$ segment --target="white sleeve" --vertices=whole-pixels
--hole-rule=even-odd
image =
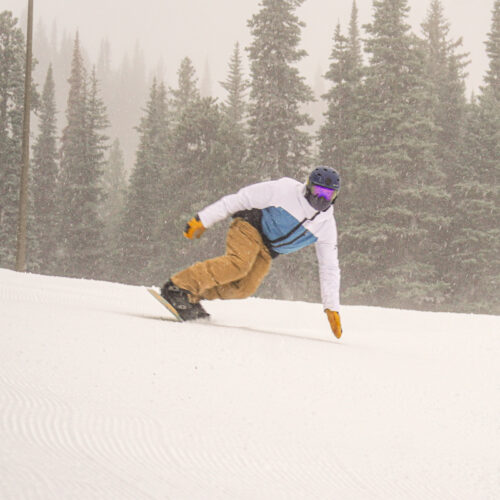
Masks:
[[[203,209],[198,214],[203,225],[207,228],[239,211],[255,208],[263,209],[269,207],[275,191],[280,188],[280,184],[284,179],[273,181],[269,181],[255,184],[244,187],[235,194],[225,196],[219,200]]]
[[[324,309],[329,309],[333,311],[339,311],[340,303],[340,271],[338,259],[337,242],[337,234],[335,222],[332,217],[332,224],[326,230],[324,236],[317,241],[315,246],[318,262],[321,292],[322,301]]]

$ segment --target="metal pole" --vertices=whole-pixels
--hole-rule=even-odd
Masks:
[[[28,202],[29,151],[30,118],[31,104],[31,84],[32,54],[33,22],[33,0],[28,0],[28,18],[27,29],[26,52],[25,86],[22,149],[22,165],[20,185],[19,211],[17,241],[17,249],[16,270],[22,272],[26,271],[27,210]]]

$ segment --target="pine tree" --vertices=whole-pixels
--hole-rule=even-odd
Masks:
[[[350,138],[346,133],[348,116],[345,107],[350,105],[352,101],[347,95],[347,71],[349,54],[348,45],[348,39],[341,34],[341,29],[340,24],[337,24],[334,37],[334,46],[330,59],[332,62],[330,68],[324,77],[332,82],[332,87],[328,93],[323,96],[328,102],[328,109],[325,122],[321,127],[319,133],[320,147],[319,156],[321,164],[335,166],[338,168],[346,164],[346,155],[352,150],[347,147],[346,142]]]
[[[224,102],[224,111],[232,123],[240,126],[244,120],[246,112],[245,93],[248,87],[248,82],[245,81],[242,66],[242,60],[239,43],[236,43],[229,63],[229,72],[225,81],[221,82],[221,86],[227,91],[227,97]]]
[[[429,108],[429,93],[424,77],[424,54],[421,42],[412,34],[406,21],[409,9],[407,0],[374,0],[374,17],[372,23],[365,26],[368,36],[364,47],[370,58],[363,90],[363,105],[361,117],[363,140],[359,147],[361,158],[351,194],[353,201],[349,238],[345,238],[342,245],[344,254],[344,284],[349,283],[350,300],[408,307],[431,307],[443,300],[445,285],[441,282],[435,264],[428,262],[428,252],[439,246],[438,229],[450,221],[433,210],[443,194],[440,184],[442,176],[435,168],[433,153],[433,126]]]
[[[465,137],[463,177],[456,190],[457,210],[453,246],[456,269],[454,287],[456,294],[456,302],[464,309],[470,311],[496,314],[500,313],[500,301],[498,297],[498,291],[500,284],[500,259],[498,249],[500,245],[500,229],[498,223],[500,215],[500,95],[498,86],[500,79],[500,0],[495,0],[492,16],[492,26],[486,45],[489,58],[489,65],[479,99],[475,99],[471,102],[467,116],[467,132]]]
[[[348,179],[348,170],[355,164],[353,156],[356,150],[356,146],[360,139],[358,132],[359,128],[360,90],[363,66],[357,21],[357,8],[354,2],[348,38],[342,35],[340,25],[337,25],[334,37],[334,47],[330,58],[331,62],[329,70],[324,77],[332,84],[330,91],[323,96],[328,104],[328,110],[325,115],[326,121],[319,131],[320,149],[319,159],[321,163],[335,167],[342,171],[343,179]]]
[[[242,60],[239,46],[236,42],[229,65],[229,71],[226,80],[220,84],[227,92],[227,96],[221,108],[223,114],[224,120],[221,126],[224,130],[222,133],[227,139],[227,145],[229,149],[227,153],[228,161],[227,169],[230,173],[234,186],[242,186],[248,183],[251,179],[245,164],[247,149],[246,120],[246,106],[245,95],[248,85],[244,78],[242,67]]]
[[[165,172],[169,162],[168,118],[167,95],[163,83],[159,84],[154,80],[145,112],[138,127],[139,143],[134,169],[131,175],[121,227],[121,263],[122,273],[120,278],[129,283],[155,283],[158,277],[152,271],[165,250],[165,243],[161,241],[159,232],[162,226],[164,217],[165,197],[172,182]],[[173,187],[169,192],[178,192],[178,188]],[[163,179],[167,179],[168,185],[163,185]]]
[[[123,204],[127,185],[123,154],[121,149],[119,140],[115,139],[110,148],[102,180],[103,190],[105,194],[105,201],[103,207],[103,214],[107,233],[111,233],[116,227],[123,209]]]
[[[178,77],[178,85],[176,89],[170,89],[170,93],[172,96],[170,103],[170,110],[174,120],[178,120],[186,108],[194,101],[200,98],[200,94],[197,85],[198,80],[196,76],[196,72],[190,58],[186,57],[181,61],[181,63],[177,73]]]
[[[185,240],[179,237],[189,219],[201,209],[227,193],[238,189],[238,172],[233,155],[234,147],[232,131],[228,127],[227,116],[221,111],[220,106],[214,98],[202,98],[192,102],[186,108],[171,132],[171,167],[162,184],[166,194],[166,203],[163,213],[170,215],[165,217],[162,233],[163,249],[163,260],[159,261],[158,274],[167,270],[173,271],[191,264],[198,259],[200,254],[215,255],[223,252],[224,230],[223,224],[211,229],[215,233],[213,238],[202,239],[196,246],[186,245]]]
[[[33,256],[37,264],[37,271],[50,274],[55,270],[55,258],[58,246],[57,221],[57,201],[53,194],[57,188],[58,169],[57,132],[56,120],[55,87],[51,65],[49,65],[44,85],[39,112],[39,133],[33,148],[33,160],[31,176],[33,199],[33,210],[34,218],[30,232],[37,242],[38,248],[38,255]],[[30,262],[33,266],[33,257]]]
[[[422,25],[426,57],[425,72],[430,95],[429,106],[434,126],[434,148],[433,155],[436,160],[436,169],[443,173],[442,186],[444,193],[438,205],[434,207],[436,213],[445,214],[452,222],[440,227],[441,247],[428,253],[428,261],[433,262],[439,270],[440,278],[448,283],[448,292],[452,301],[455,293],[453,284],[456,268],[451,241],[456,233],[456,228],[453,222],[456,206],[456,186],[463,180],[463,171],[461,154],[465,131],[466,100],[465,95],[465,76],[464,72],[466,55],[456,53],[462,43],[461,39],[452,42],[449,38],[449,25],[444,17],[441,0],[432,0],[426,20]]]
[[[96,183],[94,179],[101,179],[104,171],[105,159],[105,154],[108,149],[108,137],[104,132],[109,126],[105,105],[100,95],[99,85],[94,67],[89,83],[88,92],[88,98],[86,103],[87,125],[87,158],[89,181],[89,186],[92,185],[93,194],[91,199],[98,203],[102,198],[102,193],[100,187],[100,183]]]
[[[79,277],[98,277],[102,271],[103,241],[103,225],[100,214],[102,200],[101,179],[103,172],[104,155],[106,138],[101,132],[107,125],[104,106],[98,95],[97,84],[94,71],[88,84],[77,35],[75,41],[70,80],[70,88],[66,113],[67,121],[62,137],[60,168],[59,199],[60,270],[64,275]]]
[[[24,86],[25,45],[24,37],[21,29],[17,25],[17,21],[8,10],[0,13],[0,267],[14,267],[15,263],[17,231],[22,138]]]
[[[84,187],[81,177],[85,167],[86,105],[86,81],[85,70],[79,47],[79,38],[77,33],[74,43],[73,57],[71,67],[71,74],[68,81],[70,85],[66,111],[67,124],[63,131],[61,139],[60,162],[60,176],[58,186],[59,230],[60,251],[58,257],[58,273],[65,275],[73,275],[74,266],[72,260],[78,251],[81,244],[81,227],[83,223],[80,207],[84,205]]]
[[[361,120],[361,111],[363,104],[361,99],[363,64],[358,24],[358,13],[356,3],[353,2],[348,36],[342,35],[340,24],[336,28],[334,36],[334,44],[330,58],[331,63],[325,77],[331,86],[328,92],[322,96],[325,100],[328,107],[325,116],[325,121],[318,132],[319,146],[319,164],[329,165],[339,170],[342,181],[342,194],[335,207],[336,218],[339,230],[339,244],[342,253],[345,239],[349,242],[355,223],[351,219],[352,215],[360,201],[356,196],[356,190],[352,188],[353,184],[362,180],[357,174],[357,170],[360,160],[359,153],[359,145],[363,142],[363,138],[360,132],[363,128]],[[349,260],[342,265],[347,270],[344,290],[350,286]]]
[[[202,98],[191,103],[184,111],[178,123],[172,132],[172,155],[175,166],[174,182],[173,186],[175,190],[185,183],[185,179],[196,179],[196,190],[181,193],[182,204],[191,212],[203,208],[212,195],[213,187],[218,185],[225,176],[220,174],[220,170],[228,171],[226,159],[219,148],[221,142],[220,131],[223,118],[218,106],[213,98]],[[173,196],[168,196],[169,200],[173,200]]]
[[[105,275],[108,279],[115,280],[119,280],[119,267],[121,218],[125,207],[125,203],[127,188],[127,183],[123,153],[121,149],[119,140],[115,139],[110,149],[106,163],[102,180],[102,189],[104,193],[104,201],[102,210],[102,214],[105,230],[105,238],[106,258]]]
[[[485,82],[490,92],[492,92],[497,102],[500,101],[500,0],[495,0],[492,15],[492,23],[491,30],[488,34],[488,38],[486,42],[486,47],[489,60],[489,66],[485,78]]]
[[[500,126],[499,121],[499,105],[488,93],[480,99],[472,99],[467,115],[467,131],[464,141],[464,157],[463,180],[455,187],[456,197],[455,233],[452,243],[454,270],[453,278],[454,304],[458,309],[469,312],[499,314],[500,308],[497,291],[500,283],[500,261],[497,250],[500,244],[500,231],[497,226],[500,215],[498,200],[500,199],[499,184],[500,165],[498,160],[500,153],[498,131]],[[495,137],[494,128],[498,129]]]
[[[437,135],[435,155],[440,161],[443,170],[447,178],[447,189],[449,193],[455,181],[457,168],[459,164],[459,154],[464,132],[464,120],[466,103],[465,94],[465,76],[464,71],[466,54],[457,54],[457,50],[462,44],[461,38],[454,42],[449,40],[449,25],[444,18],[442,5],[440,0],[432,0],[430,8],[426,19],[422,26],[425,39],[426,56],[426,76],[431,94],[431,102],[434,122]]]
[[[311,89],[307,86],[295,65],[306,55],[305,51],[298,48],[303,24],[293,12],[302,4],[304,0],[262,0],[260,12],[252,17],[248,23],[254,38],[248,50],[251,67],[251,85],[249,111],[250,160],[257,170],[258,174],[265,178],[274,178],[282,176],[296,176],[301,168],[307,164],[312,139],[302,127],[313,124],[311,118],[301,111],[301,106],[310,102],[313,98]]]

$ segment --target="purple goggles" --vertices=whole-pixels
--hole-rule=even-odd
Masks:
[[[328,201],[331,202],[335,199],[338,193],[338,190],[318,185],[312,185],[310,186],[310,190],[313,196],[315,196],[319,198],[323,198]]]

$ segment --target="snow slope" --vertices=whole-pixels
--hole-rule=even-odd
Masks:
[[[0,269],[0,499],[342,499],[499,499],[500,495],[500,317],[493,316],[429,313],[362,307],[344,307],[341,311],[345,335],[339,342],[332,337],[320,304],[252,299],[236,302],[213,302],[206,304],[214,322],[243,328],[161,321],[170,314],[142,288],[101,282],[37,276]]]

